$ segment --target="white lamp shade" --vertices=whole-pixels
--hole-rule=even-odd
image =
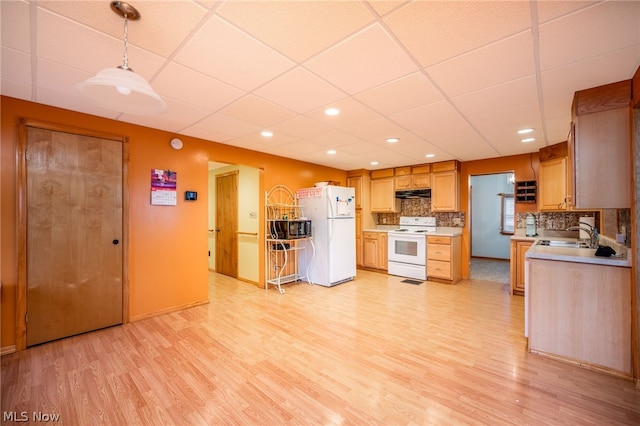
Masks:
[[[141,115],[161,114],[167,110],[167,104],[151,87],[145,79],[130,70],[119,68],[108,68],[99,72],[96,76],[76,85],[76,89],[84,96],[102,107],[119,112]]]

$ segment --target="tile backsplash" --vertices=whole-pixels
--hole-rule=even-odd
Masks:
[[[465,221],[465,212],[451,212],[443,213],[431,211],[431,198],[418,198],[414,199],[410,198],[401,200],[401,213],[378,213],[378,224],[393,225],[398,225],[400,216],[436,217],[437,226],[442,227],[464,227]]]
[[[601,211],[578,211],[556,212],[538,212],[516,213],[515,220],[515,225],[516,229],[523,229],[527,226],[525,222],[527,214],[533,214],[536,218],[536,225],[538,229],[553,230],[564,230],[569,227],[578,225],[580,217],[595,217],[595,225],[601,233],[613,238],[624,226],[626,234],[626,241],[630,241],[631,224],[630,213],[630,209],[604,209]]]

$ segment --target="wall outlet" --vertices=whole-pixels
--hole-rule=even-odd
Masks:
[[[461,219],[459,218],[453,218],[453,225],[456,226],[461,226]]]
[[[382,218],[382,223],[385,224],[387,223],[387,218],[385,217]]]

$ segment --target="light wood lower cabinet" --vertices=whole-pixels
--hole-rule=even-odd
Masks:
[[[387,261],[387,248],[388,234],[385,232],[363,232],[363,267],[384,270],[388,270]]]
[[[529,306],[529,351],[565,361],[591,369],[619,376],[630,378],[632,373],[631,303],[629,299],[631,288],[631,269],[623,267],[528,258],[529,280],[527,295]]]
[[[511,295],[524,295],[525,289],[525,255],[534,242],[530,239],[524,240],[513,240],[512,238],[510,245],[510,279]]]
[[[454,283],[461,279],[461,236],[427,236],[427,279],[432,280]]]

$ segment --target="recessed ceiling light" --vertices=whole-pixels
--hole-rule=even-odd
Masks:
[[[431,154],[426,154],[425,157],[427,158],[431,158],[435,157],[435,154],[429,153]]]
[[[387,137],[386,142],[391,143],[395,143],[399,142],[399,138],[391,137],[393,138],[388,138]]]
[[[261,132],[261,135],[264,137],[271,137],[273,136],[273,132],[266,130],[265,130]]]
[[[534,129],[532,128],[523,128],[525,129],[518,130],[518,134],[527,134],[533,132]]]
[[[340,114],[340,110],[337,108],[329,108],[325,110],[324,113],[329,116],[335,116]]]
[[[521,142],[526,143],[532,142],[535,141],[535,138],[524,138],[526,139],[522,139]]]
[[[332,149],[331,149],[327,151],[327,154],[332,155],[336,154],[337,151]]]
[[[373,165],[374,166],[379,164],[378,161],[372,161],[371,160],[370,165]]]

